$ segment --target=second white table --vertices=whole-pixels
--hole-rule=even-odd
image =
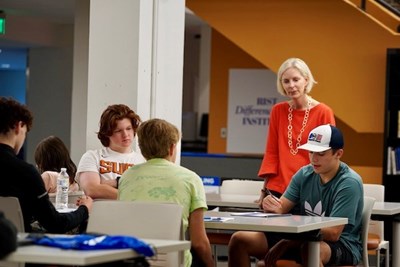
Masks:
[[[347,224],[349,219],[345,218],[323,217],[303,216],[294,215],[290,216],[276,217],[265,218],[253,217],[231,216],[229,212],[219,212],[207,211],[204,216],[215,217],[230,217],[233,219],[222,222],[206,221],[205,224],[206,229],[241,231],[239,230],[248,231],[271,232],[277,232],[291,234],[298,234],[303,236],[309,238],[309,267],[318,267],[320,262],[319,258],[320,254],[319,240],[315,240],[320,229],[322,228]]]

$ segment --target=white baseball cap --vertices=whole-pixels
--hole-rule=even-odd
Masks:
[[[334,126],[328,124],[322,125],[315,128],[309,133],[308,139],[307,143],[302,145],[297,148],[302,149],[314,152],[322,152],[331,149],[340,149],[344,147],[344,141],[343,136],[340,130]]]

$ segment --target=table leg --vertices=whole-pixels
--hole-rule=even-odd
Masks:
[[[318,241],[309,241],[308,244],[308,267],[319,267],[320,261],[320,242]]]
[[[395,219],[393,222],[392,231],[393,231],[392,236],[392,266],[400,266],[400,257],[399,253],[400,247],[400,221]]]

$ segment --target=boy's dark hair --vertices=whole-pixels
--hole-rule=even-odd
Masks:
[[[0,123],[0,134],[5,134],[16,127],[17,123],[21,121],[27,127],[27,131],[31,130],[33,120],[33,116],[32,114],[25,105],[21,104],[12,98],[0,97],[0,112],[1,116]]]

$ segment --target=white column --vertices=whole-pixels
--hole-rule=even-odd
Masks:
[[[81,157],[87,148],[87,140],[86,136],[88,116],[87,115],[88,105],[87,101],[88,89],[88,68],[89,18],[89,8],[90,4],[89,0],[74,1],[76,6],[75,11],[74,34],[73,74],[73,79],[71,111],[71,143],[70,152],[72,160],[77,164],[78,164]]]
[[[184,21],[185,5],[183,0],[120,0],[116,1],[100,0],[91,1],[76,1],[77,6],[75,32],[74,78],[71,144],[71,154],[77,163],[81,155],[88,149],[93,149],[101,146],[96,134],[101,113],[109,104],[123,103],[128,105],[140,115],[143,120],[155,117],[163,118],[174,124],[180,129],[181,125]]]

